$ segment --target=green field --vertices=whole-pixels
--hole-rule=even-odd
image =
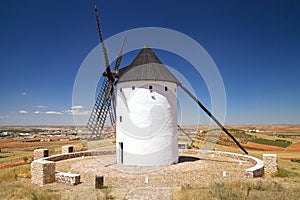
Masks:
[[[260,138],[259,138],[250,139],[252,140],[250,141],[255,143],[268,145],[281,147],[285,148],[289,147],[292,143],[292,142],[285,140],[271,140]]]

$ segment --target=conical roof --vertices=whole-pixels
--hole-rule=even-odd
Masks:
[[[129,66],[120,69],[119,74],[119,78],[118,83],[122,82],[135,81],[146,80],[163,81],[172,82],[177,84],[181,84],[180,83],[176,78],[167,68],[160,60],[150,47],[146,45],[138,54]]]

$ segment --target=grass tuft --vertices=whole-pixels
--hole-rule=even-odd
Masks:
[[[217,199],[224,200],[230,199],[233,200],[237,200],[244,199],[245,197],[245,195],[240,189],[228,186],[221,182],[222,183],[215,183],[213,184],[211,189],[210,192],[212,196],[212,197],[216,197]]]
[[[286,178],[287,177],[297,177],[300,175],[297,173],[286,170],[282,168],[278,168],[278,171],[275,175],[274,173],[274,177]]]

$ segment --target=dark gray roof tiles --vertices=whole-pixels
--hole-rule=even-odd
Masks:
[[[148,80],[161,81],[173,82],[179,85],[180,83],[176,78],[159,59],[152,50],[152,49],[147,46],[145,46],[139,53],[135,58],[130,65],[119,70],[119,78],[118,83],[130,81]]]

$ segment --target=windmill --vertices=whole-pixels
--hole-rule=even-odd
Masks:
[[[121,47],[114,69],[111,72],[106,49],[103,40],[97,8],[95,7],[96,18],[98,26],[99,35],[105,62],[105,71],[103,74],[104,78],[87,126],[92,133],[100,135],[104,125],[107,116],[109,113],[112,124],[116,124],[116,145],[117,163],[122,163],[126,165],[151,166],[167,165],[178,162],[177,114],[177,88],[181,87],[212,120],[239,146],[244,153],[249,154],[206,107],[185,87],[177,79],[160,60],[150,47],[146,45],[129,65],[120,69],[119,68],[122,57],[122,51],[126,37],[125,34]]]

